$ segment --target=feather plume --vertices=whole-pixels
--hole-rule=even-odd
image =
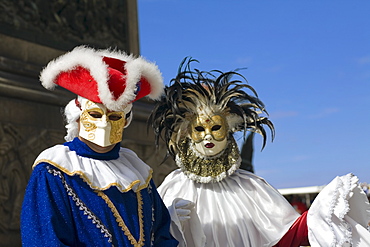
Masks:
[[[161,137],[166,144],[169,154],[174,157],[176,154],[178,146],[182,139],[189,135],[188,125],[193,117],[202,114],[219,114],[225,116],[230,134],[239,131],[246,131],[256,132],[262,135],[263,139],[262,149],[266,146],[267,134],[263,126],[270,128],[272,140],[275,136],[273,123],[268,118],[268,114],[262,101],[258,98],[257,93],[253,87],[248,84],[246,78],[235,70],[224,73],[218,70],[206,71],[202,71],[195,69],[191,69],[191,63],[199,61],[191,58],[185,58],[181,63],[176,77],[171,80],[170,86],[165,87],[164,94],[153,110],[149,118],[149,122],[154,130],[156,138],[156,144],[157,146]]]

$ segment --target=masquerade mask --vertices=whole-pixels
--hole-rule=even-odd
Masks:
[[[227,142],[227,125],[225,120],[222,116],[218,115],[209,116],[205,115],[200,115],[195,117],[191,123],[189,133],[191,134],[191,138],[195,144],[196,150],[203,155],[208,156],[213,156],[218,154],[225,149]]]
[[[234,71],[224,73],[218,70],[204,71],[196,69],[192,70],[190,64],[198,61],[191,58],[186,58],[181,63],[178,74],[171,81],[171,85],[165,88],[165,94],[155,107],[149,118],[155,133],[157,146],[161,137],[166,143],[168,151],[188,178],[198,182],[207,183],[221,180],[226,176],[231,175],[240,165],[241,160],[237,145],[232,134],[239,131],[249,131],[260,133],[263,138],[263,146],[265,145],[267,137],[264,125],[270,129],[273,137],[274,133],[274,126],[267,117],[262,115],[267,114],[264,104],[258,98],[255,90],[247,82],[244,76]]]
[[[103,104],[95,103],[89,100],[82,98],[80,98],[81,113],[80,118],[80,125],[79,136],[85,139],[102,147],[110,146],[119,142],[122,140],[123,129],[128,126],[131,119],[131,117],[126,118],[126,114],[130,113],[132,106],[131,104],[122,111],[109,111]]]

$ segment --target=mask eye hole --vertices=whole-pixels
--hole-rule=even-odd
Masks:
[[[102,114],[99,112],[93,111],[89,111],[91,112],[88,112],[91,117],[96,118],[102,118]]]
[[[108,116],[109,120],[113,121],[117,121],[121,119],[123,117],[121,115],[117,114],[111,114],[110,116],[109,114],[109,118]]]
[[[216,131],[221,129],[221,125],[216,125],[212,127],[212,131]]]
[[[198,127],[195,127],[195,130],[199,132],[206,130],[203,128],[205,127],[200,126],[196,126]]]

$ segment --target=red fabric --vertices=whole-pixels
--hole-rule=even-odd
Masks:
[[[56,78],[55,83],[65,88],[74,93],[90,100],[97,103],[102,103],[98,95],[97,83],[88,70],[80,66],[78,66],[72,70],[60,73]]]
[[[282,238],[275,246],[276,247],[294,247],[305,246],[309,246],[308,236],[307,217],[307,212],[309,211],[306,211],[298,218],[290,228],[288,231]]]
[[[103,103],[98,94],[98,85],[95,79],[91,75],[89,70],[81,66],[77,66],[71,70],[65,71],[59,74],[54,82],[59,85],[78,95],[79,95],[96,103]],[[114,100],[116,100],[125,92],[126,86],[126,79],[125,75],[127,74],[125,67],[126,62],[118,59],[107,57],[102,57],[102,61],[108,65],[107,71],[109,75],[108,81],[106,82],[108,87],[110,91],[113,95]],[[132,100],[132,102],[150,94],[151,90],[151,86],[147,79],[143,77],[141,77],[139,82],[137,82],[137,89],[135,93],[136,95],[135,99]]]
[[[291,203],[291,204],[299,214],[301,214],[309,209],[307,207],[303,202],[298,201],[294,201],[292,202]]]
[[[142,77],[139,83],[137,84],[137,88],[136,97],[134,101],[135,101],[151,93],[151,88],[150,84],[146,78]]]
[[[116,100],[122,95],[126,88],[126,79],[124,78],[122,73],[118,70],[112,68],[108,68],[109,77],[108,84],[110,91],[113,95],[115,100]]]
[[[126,75],[126,73],[125,66],[126,62],[121,60],[109,57],[103,57],[102,59],[109,67],[119,71],[122,75]]]
[[[55,83],[69,90],[74,93],[90,100],[97,103],[103,103],[98,94],[98,86],[96,81],[91,75],[89,70],[81,66],[78,66],[72,70],[61,72],[56,79]],[[125,77],[126,72],[124,66],[126,62],[121,60],[107,57],[103,57],[103,61],[109,66],[107,69],[109,76],[108,81],[106,82],[109,89],[113,95],[115,100],[120,97],[125,90],[126,86],[126,81]]]
[[[109,87],[115,98],[116,99],[120,97],[125,90],[126,86],[126,80],[124,76],[127,74],[125,67],[126,62],[118,59],[107,57],[103,57],[103,61],[109,65],[108,71],[110,75],[109,83]],[[141,77],[139,82],[137,84],[137,91],[135,92],[136,96],[133,102],[151,93],[151,88],[150,84],[146,78]]]
[[[126,73],[125,66],[126,62],[121,60],[109,57],[103,57],[103,61],[109,66],[108,68],[108,72],[110,76],[108,82],[108,84],[109,88],[113,95],[115,100],[116,100],[122,95],[125,90],[126,86],[126,81],[125,77]]]

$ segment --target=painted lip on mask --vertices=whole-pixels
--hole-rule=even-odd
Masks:
[[[208,148],[212,148],[216,145],[213,143],[208,143],[204,145],[206,146],[204,147]]]

